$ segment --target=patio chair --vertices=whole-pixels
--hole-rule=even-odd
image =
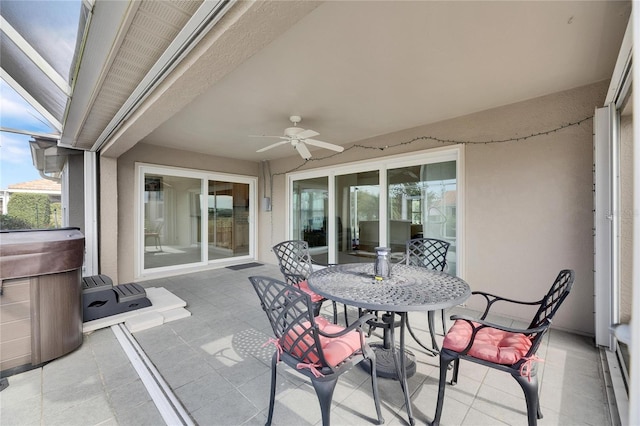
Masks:
[[[278,260],[280,270],[284,277],[285,282],[298,288],[310,295],[314,308],[315,317],[319,315],[322,304],[326,299],[312,291],[309,287],[307,281],[308,276],[314,271],[314,265],[318,268],[327,266],[313,262],[309,251],[309,247],[307,242],[303,240],[288,240],[275,245],[272,248]],[[335,301],[332,301],[333,309],[333,322],[337,324],[337,305]],[[347,306],[344,307],[345,324],[348,325]]]
[[[145,229],[145,247],[148,238],[152,238],[155,244],[156,249],[160,248],[159,251],[163,251],[160,238],[161,233],[164,223],[163,219],[160,219],[153,222],[149,229]]]
[[[447,266],[446,257],[450,243],[439,239],[431,238],[415,238],[406,242],[406,252],[403,261],[408,265],[418,266],[437,271],[444,271]],[[432,342],[432,348],[437,352],[438,346],[435,337],[434,311],[428,311],[427,317],[429,330]],[[415,340],[424,348],[429,350],[414,334],[408,320],[407,323],[407,329]],[[447,330],[445,314],[445,309],[440,310],[444,335]]]
[[[440,375],[436,410],[432,426],[438,426],[441,418],[446,384],[446,376],[449,364],[454,362],[451,384],[457,383],[460,358],[492,368],[507,372],[513,376],[524,391],[529,426],[535,426],[538,420],[543,417],[540,408],[538,392],[536,353],[546,333],[549,329],[553,317],[569,293],[574,282],[574,270],[561,270],[547,294],[541,300],[534,302],[524,302],[500,297],[482,292],[473,292],[472,295],[481,295],[485,300],[487,306],[479,319],[455,315],[450,318],[456,321],[445,337],[440,355]],[[527,329],[507,327],[492,323],[486,320],[490,310],[497,303],[505,303],[536,307],[537,311]]]
[[[314,316],[311,298],[306,292],[276,279],[259,276],[248,277],[260,300],[261,306],[268,318],[275,336],[271,341],[276,347],[272,360],[272,368],[269,410],[266,425],[270,425],[273,418],[278,363],[281,360],[296,371],[310,379],[319,400],[323,426],[329,426],[332,396],[339,376],[366,359],[369,363],[374,401],[378,424],[384,423],[381,413],[377,384],[375,352],[366,344],[361,326],[373,315],[361,317],[347,328],[331,323],[323,317]]]

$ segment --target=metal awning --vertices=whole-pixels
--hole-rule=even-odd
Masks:
[[[0,54],[2,58],[0,65],[0,76],[2,80],[3,99],[6,92],[14,91],[29,104],[38,125],[22,120],[12,121],[9,114],[3,114],[0,130],[30,135],[43,133],[41,120],[45,120],[50,134],[59,136],[62,131],[65,115],[71,96],[76,69],[77,60],[82,49],[83,39],[89,20],[93,1],[72,0],[52,1],[30,1],[2,0],[0,8]]]

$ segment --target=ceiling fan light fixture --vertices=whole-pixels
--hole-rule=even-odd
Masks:
[[[307,144],[337,152],[341,152],[345,149],[341,146],[330,143],[312,139],[309,139],[319,135],[319,133],[313,130],[297,127],[297,124],[303,119],[299,116],[293,115],[288,118],[293,123],[293,127],[284,128],[284,136],[260,136],[263,137],[270,137],[286,139],[258,150],[257,152],[263,152],[277,146],[290,143],[306,161],[312,157],[306,145]]]

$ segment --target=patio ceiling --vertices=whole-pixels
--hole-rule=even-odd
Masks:
[[[203,7],[222,9],[213,28],[202,26],[199,35],[186,41],[190,48],[168,60],[166,73],[136,100],[131,95],[151,69],[161,65],[167,48],[204,14],[190,2],[172,2],[158,8],[154,2],[96,2],[91,30],[114,33],[96,50],[90,33],[62,140],[66,146],[103,151],[103,155],[117,157],[139,142],[221,156],[259,161],[296,155],[287,145],[259,154],[255,151],[275,141],[247,135],[281,135],[291,114],[302,115],[301,127],[319,131],[318,139],[343,145],[360,140],[582,86],[610,78],[631,9],[630,1],[416,2],[203,2]],[[132,51],[129,41],[140,40],[140,25],[147,24],[143,31],[164,31],[164,44],[153,51],[137,48]],[[135,76],[116,70],[118,56],[136,53],[127,65],[140,65]],[[82,80],[89,63],[94,63],[94,79]],[[112,3],[121,8],[119,15],[99,9]],[[117,25],[105,25],[109,16]]]

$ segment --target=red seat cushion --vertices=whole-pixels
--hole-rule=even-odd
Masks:
[[[508,365],[514,364],[526,355],[532,343],[530,339],[524,334],[508,332],[489,327],[478,330],[473,344],[467,355],[480,359],[499,364]],[[459,352],[463,351],[468,344],[472,334],[472,329],[467,321],[457,320],[448,332],[443,343],[443,348]],[[473,323],[476,327],[481,324]]]
[[[359,333],[355,330],[336,338],[331,338],[320,336],[319,340],[328,365],[334,367],[361,349]],[[310,323],[306,321],[295,327],[284,337],[282,346],[284,350],[301,359],[304,354],[314,343],[311,335],[307,335],[293,347],[295,341],[302,332],[310,327]],[[333,334],[344,330],[344,327],[331,323],[323,317],[316,317],[315,320],[317,325],[323,332]],[[312,351],[302,360],[307,363],[314,364],[318,363],[319,359],[317,353]]]
[[[324,300],[324,297],[321,296],[317,294],[310,289],[306,280],[299,283],[298,282],[298,287],[304,292],[308,294],[311,298],[311,301],[314,303]]]

